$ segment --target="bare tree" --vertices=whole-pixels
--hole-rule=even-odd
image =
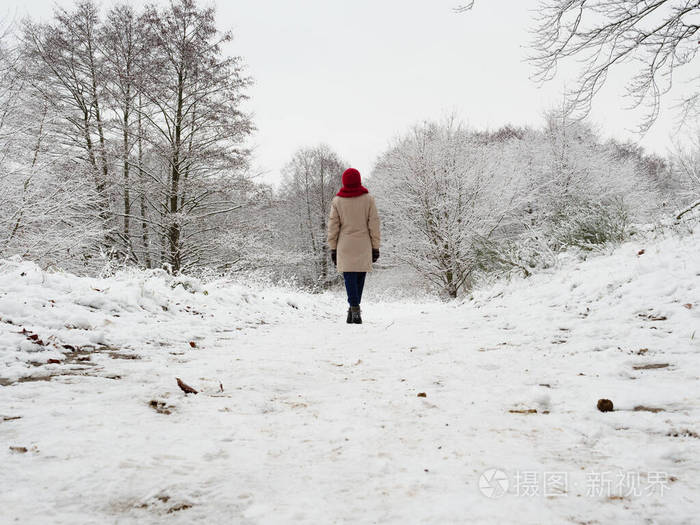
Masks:
[[[234,184],[246,168],[249,151],[242,144],[253,129],[251,118],[239,109],[251,80],[243,75],[240,57],[228,57],[223,54],[222,46],[232,38],[231,32],[221,33],[216,29],[214,8],[199,8],[193,0],[176,0],[163,10],[148,8],[146,14],[152,51],[147,75],[141,90],[157,111],[153,114],[142,114],[152,131],[149,141],[165,175],[165,179],[156,174],[156,179],[164,183],[165,201],[161,209],[165,258],[174,272],[185,267],[204,263],[201,252],[194,250],[198,237],[218,228],[214,217],[237,210],[242,204],[222,195],[222,189]]]
[[[645,108],[645,114],[639,126],[639,132],[645,132],[652,126],[658,116],[662,97],[670,91],[674,83],[674,74],[692,62],[697,57],[700,4],[699,0],[540,0],[535,27],[533,46],[535,51],[531,59],[536,69],[534,77],[541,82],[554,77],[561,62],[573,58],[582,66],[577,83],[567,96],[570,114],[579,120],[589,114],[594,97],[604,85],[609,73],[620,69],[623,64],[633,62],[638,66],[635,74],[628,80],[627,93],[632,102],[631,108]],[[694,74],[688,82],[689,91],[681,97],[682,122],[690,116],[697,116],[700,105],[699,75]],[[466,12],[475,5],[473,1],[456,9]]]
[[[672,88],[675,71],[692,62],[699,50],[696,35],[699,29],[700,2],[695,0],[546,0],[541,6],[534,44],[536,53],[533,59],[537,78],[546,80],[555,75],[559,61],[573,56],[584,64],[576,88],[570,94],[570,108],[574,116],[582,117],[588,114],[594,97],[604,84],[608,74],[625,62],[634,61],[640,67],[627,86],[627,92],[632,100],[632,107],[646,107],[646,115],[639,127],[642,132],[648,130],[658,116],[661,98]],[[696,109],[700,91],[697,86],[700,76],[695,76],[692,81],[693,92],[682,100],[685,113]]]
[[[77,269],[85,265],[94,253],[95,244],[104,237],[101,219],[94,211],[97,198],[90,180],[81,169],[85,164],[73,162],[61,154],[63,147],[60,142],[57,123],[59,119],[54,107],[28,82],[21,50],[10,42],[10,34],[3,31],[0,40],[0,257],[15,255],[31,258],[46,265],[67,266]],[[70,263],[77,258],[78,266]]]
[[[78,2],[72,11],[56,7],[53,23],[39,24],[28,20],[24,23],[22,36],[23,56],[25,60],[24,77],[28,85],[39,93],[40,97],[62,116],[67,125],[60,128],[63,136],[61,140],[66,151],[73,151],[77,157],[87,163],[98,197],[100,217],[106,222],[110,221],[111,215],[108,197],[109,173],[109,161],[107,152],[105,122],[102,103],[102,87],[103,75],[101,58],[98,54],[97,37],[99,20],[97,6],[90,0]],[[107,237],[104,244],[111,244]]]
[[[145,197],[142,184],[135,185],[132,181],[135,175],[137,180],[143,178],[142,155],[143,127],[138,125],[139,112],[146,111],[141,102],[142,94],[139,89],[143,84],[141,80],[148,62],[149,53],[144,22],[131,5],[121,4],[111,8],[107,14],[99,35],[98,42],[104,63],[105,81],[105,89],[109,106],[114,117],[115,126],[120,136],[121,147],[119,153],[121,168],[121,180],[114,179],[115,187],[120,188],[123,204],[121,213],[115,212],[122,217],[122,230],[117,232],[123,244],[123,250],[126,258],[136,262],[140,259],[135,250],[131,229],[133,189],[140,190],[143,208]],[[148,259],[148,248],[144,247],[143,259]],[[141,220],[143,225],[143,209]]]
[[[283,200],[287,219],[285,229],[289,231],[287,246],[291,252],[304,253],[310,266],[309,271],[312,280],[320,282],[324,285],[330,280],[330,262],[326,239],[327,222],[331,201],[341,184],[340,177],[347,165],[339,156],[326,145],[320,145],[312,148],[302,148],[295,153],[293,157],[283,170],[284,179],[280,193]]]
[[[262,238],[245,232],[227,236],[237,225],[247,229],[246,222],[237,212],[261,196],[249,175],[246,139],[253,129],[250,117],[240,109],[250,80],[244,74],[240,57],[226,55],[223,48],[231,39],[231,33],[218,31],[213,8],[199,6],[196,0],[174,0],[164,7],[152,5],[139,10],[125,4],[117,4],[103,14],[93,0],[77,0],[73,7],[55,7],[53,18],[46,22],[24,21],[18,46],[10,45],[0,31],[0,213],[0,254],[20,253],[36,258],[58,246],[75,253],[77,246],[91,258],[98,252],[118,261],[149,267],[163,264],[176,271],[209,265],[222,268],[220,257],[228,252],[222,240]],[[97,231],[104,235],[101,242],[90,247]],[[75,227],[75,236],[64,234]],[[60,233],[67,242],[58,242]]]

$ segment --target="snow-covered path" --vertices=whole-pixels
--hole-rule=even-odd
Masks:
[[[167,309],[144,303],[133,309],[129,293],[118,294],[117,282],[72,279],[70,288],[61,280],[31,274],[24,263],[4,267],[0,313],[6,386],[0,386],[0,522],[37,523],[579,523],[694,523],[700,499],[700,389],[700,300],[700,244],[698,236],[660,241],[638,256],[638,246],[629,243],[611,255],[569,265],[564,270],[482,292],[465,304],[366,304],[364,326],[345,326],[342,305],[331,296],[253,297],[244,301],[256,312],[245,314],[231,307],[230,290],[224,287],[204,293],[174,292]],[[50,364],[27,365],[12,355],[62,356],[52,349],[30,348],[23,342],[33,335],[86,348],[92,340],[95,350]],[[612,398],[616,410],[605,414],[595,409],[598,398]],[[186,397],[176,385],[175,376],[201,391]],[[94,303],[100,295],[117,296],[123,308],[116,314],[113,302]],[[504,472],[503,485],[491,478],[492,468]],[[12,272],[30,273],[26,284]]]

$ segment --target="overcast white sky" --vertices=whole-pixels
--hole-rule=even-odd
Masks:
[[[563,85],[573,85],[572,70],[565,71],[554,81],[538,88],[529,78],[533,70],[524,60],[530,38],[531,12],[537,0],[481,0],[470,13],[456,14],[452,10],[461,0],[221,0],[217,2],[220,27],[234,29],[235,39],[231,51],[244,57],[255,84],[249,93],[258,131],[253,138],[256,168],[265,171],[264,180],[275,183],[279,178],[279,171],[298,147],[325,142],[362,172],[368,175],[376,158],[390,140],[420,120],[440,118],[454,111],[472,128],[496,128],[506,123],[541,125],[543,111],[559,104]],[[639,115],[622,109],[626,102],[621,96],[622,78],[610,77],[608,86],[598,98],[591,118],[605,136],[639,139],[629,131],[639,122]],[[27,14],[41,18],[50,16],[53,4],[70,5],[69,0],[3,0],[2,12],[19,18]],[[672,113],[667,110],[641,143],[658,154],[667,152],[673,127]]]

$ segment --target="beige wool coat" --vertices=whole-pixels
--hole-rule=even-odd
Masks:
[[[337,250],[337,268],[339,272],[367,272],[372,271],[372,249],[380,249],[380,222],[374,198],[369,192],[357,197],[346,198],[335,196],[332,202],[328,227],[328,244],[331,250]]]

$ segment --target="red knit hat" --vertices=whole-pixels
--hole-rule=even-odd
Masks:
[[[342,174],[342,182],[343,186],[337,194],[337,196],[348,198],[355,197],[368,193],[369,190],[361,185],[361,174],[357,169],[349,168]]]

